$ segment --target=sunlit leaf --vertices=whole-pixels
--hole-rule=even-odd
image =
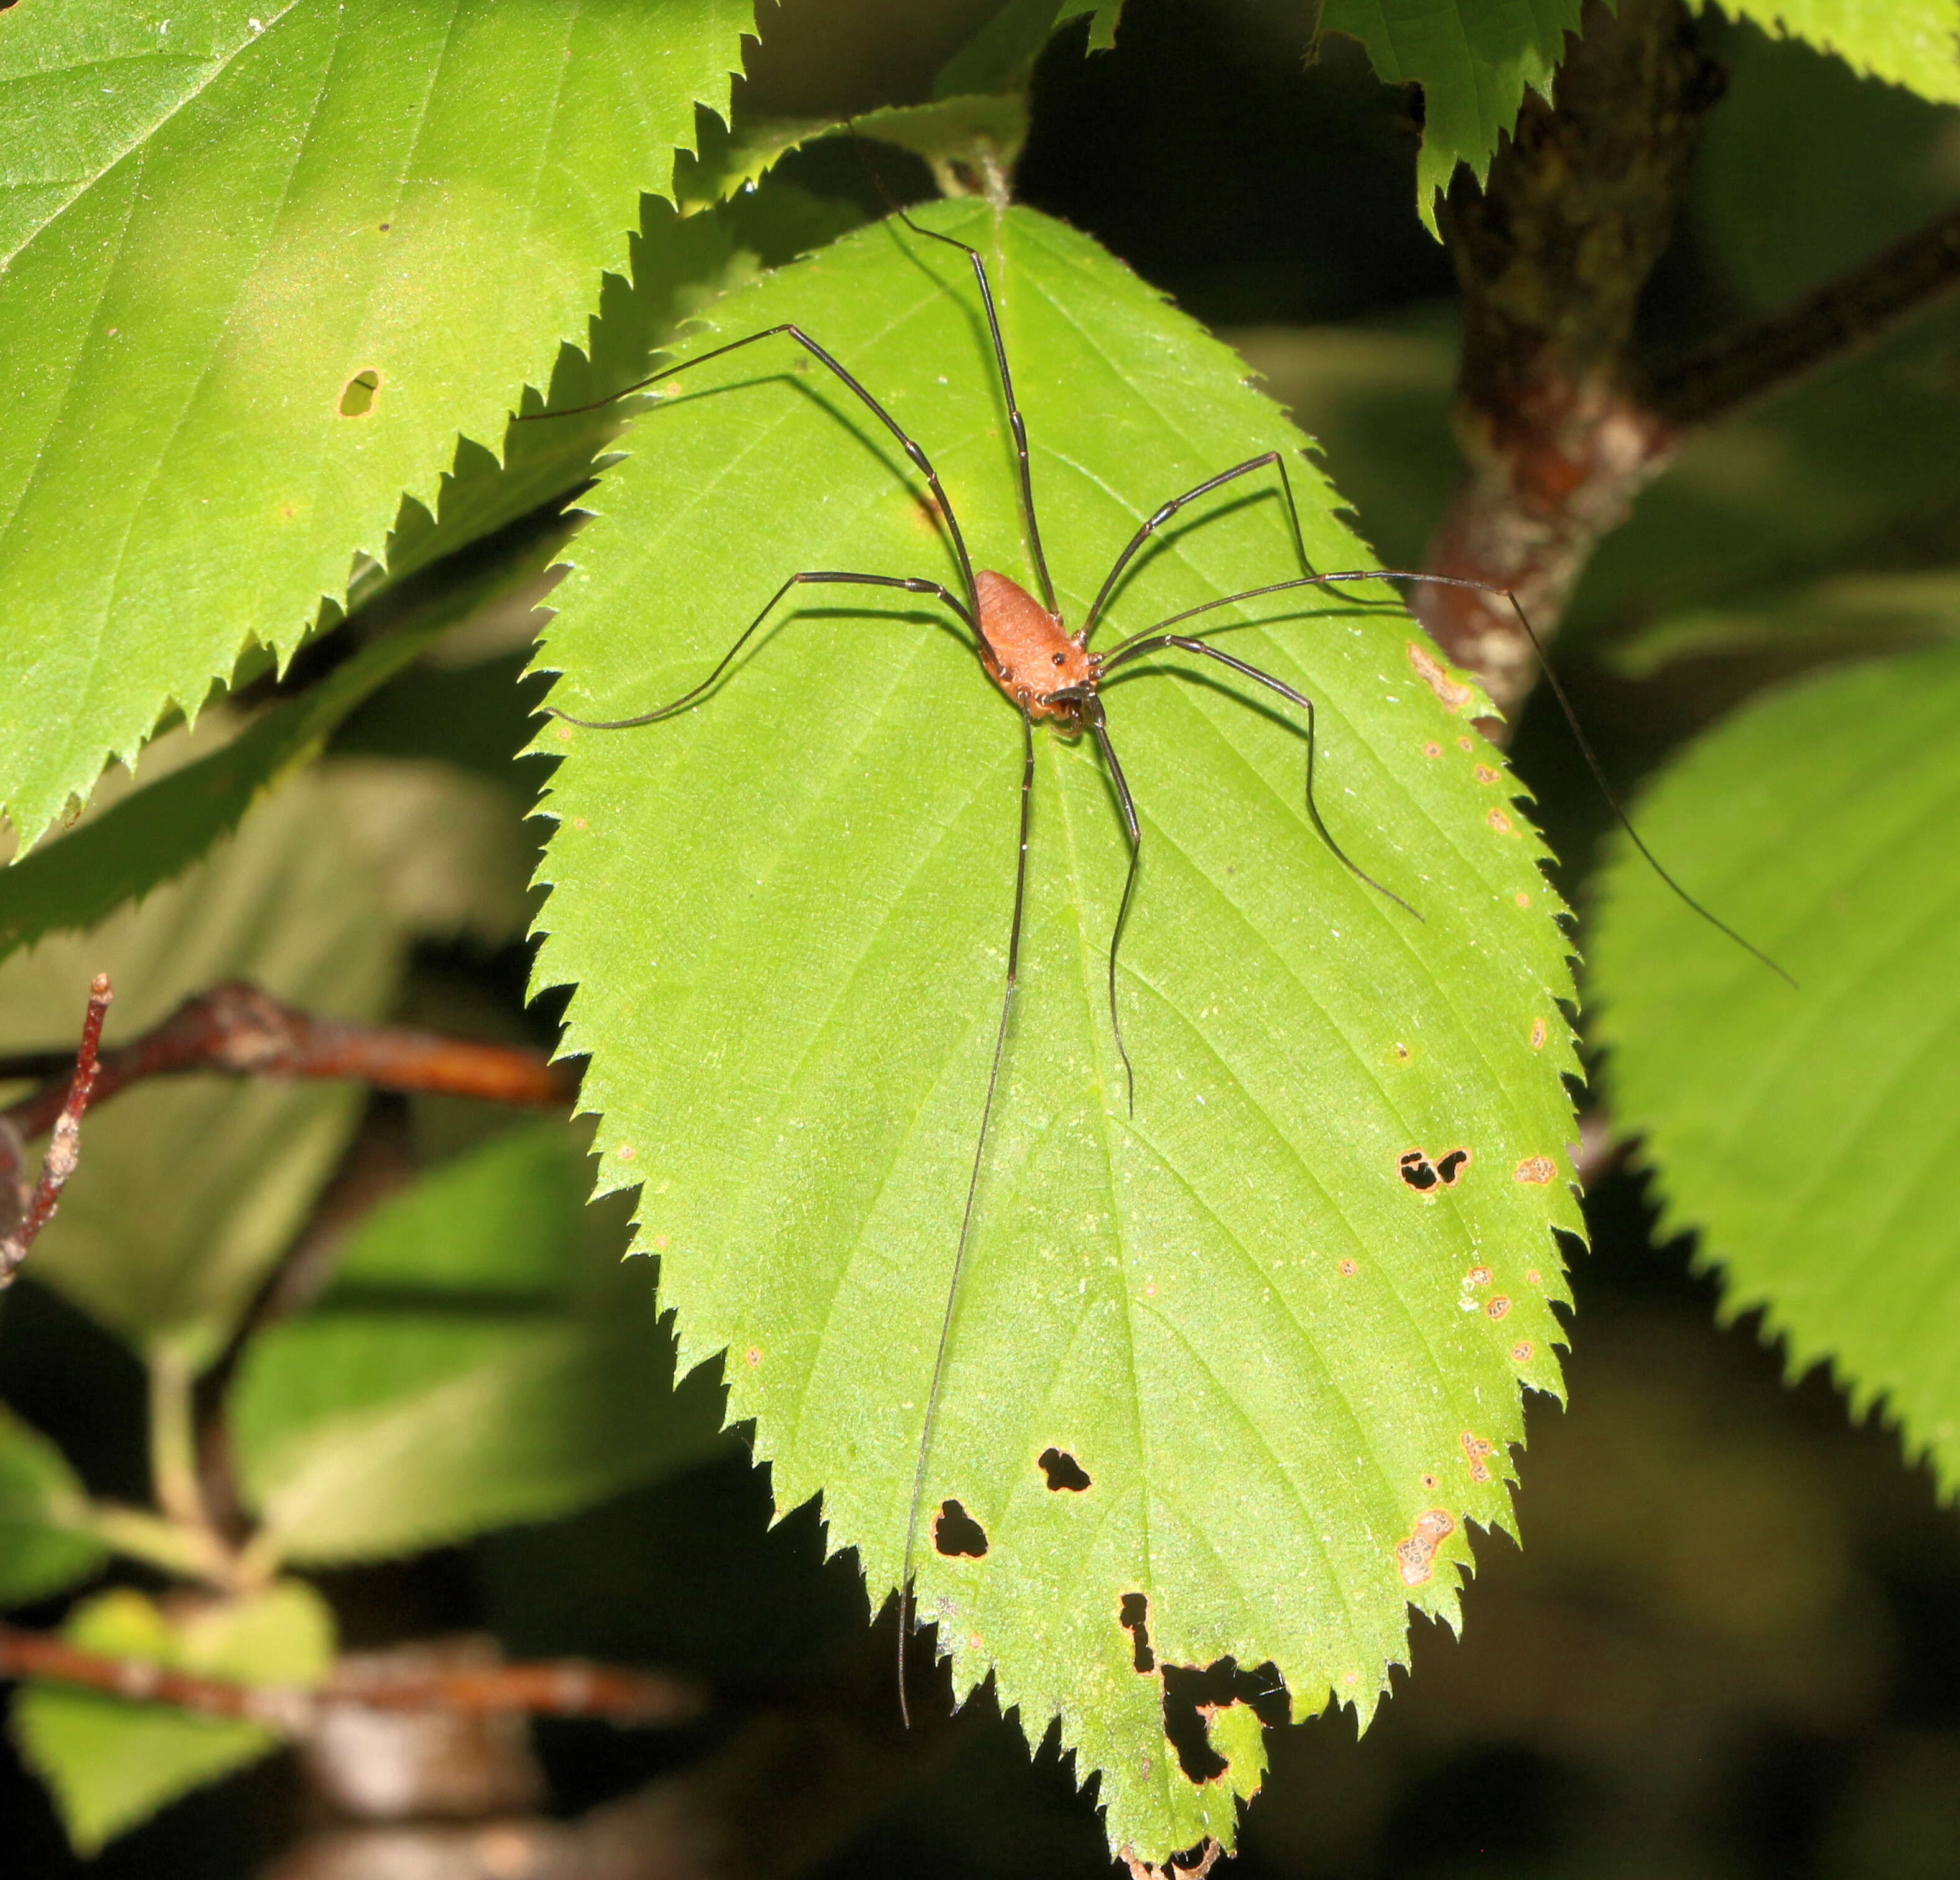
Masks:
[[[68,0],[15,10],[0,31],[0,352],[11,364],[0,430],[0,805],[31,841],[113,755],[131,756],[170,705],[195,710],[250,635],[286,651],[348,583],[350,552],[378,552],[404,490],[431,507],[458,434],[494,441],[520,386],[544,381],[561,341],[582,339],[599,270],[622,262],[641,191],[667,187],[673,149],[692,140],[697,100],[724,110],[752,0],[548,0],[507,5],[483,0],[283,0],[253,18],[231,0],[133,10],[119,0]]]
[[[661,1362],[647,1273],[636,1261],[622,1269],[622,1210],[584,1207],[590,1174],[578,1134],[553,1124],[514,1132],[426,1178],[368,1221],[338,1265],[334,1287],[313,1310],[254,1341],[232,1401],[232,1420],[242,1481],[266,1527],[259,1548],[265,1555],[324,1563],[407,1553],[501,1525],[557,1517],[702,1457],[715,1443],[721,1404],[705,1377],[673,1395],[670,1350]]]
[[[1799,983],[1794,991],[1679,906],[1639,864],[1621,858],[1608,874],[1589,965],[1615,1118],[1653,1168],[1669,1232],[1697,1231],[1703,1260],[1721,1274],[1727,1313],[1763,1308],[1768,1332],[1784,1341],[1793,1374],[1828,1361],[1861,1410],[1876,1404],[1898,1423],[1908,1452],[1930,1454],[1949,1492],[1960,1484],[1960,1368],[1950,1331],[1960,1305],[1960,1232],[1946,1193],[1960,1145],[1960,987],[1952,968],[1960,878],[1946,860],[1960,803],[1960,647],[1948,646],[1837,673],[1757,701],[1694,745],[1639,809],[1643,832],[1695,892],[1786,966]]]
[[[1842,59],[1860,75],[1900,85],[1940,103],[1960,103],[1960,0],[1698,0],[1698,7],[1715,7],[1737,17],[1748,18],[1771,32],[1803,40]]]
[[[963,1693],[990,1673],[1036,1738],[1056,1713],[1083,1777],[1099,1768],[1112,1843],[1157,1858],[1224,1828],[1165,1741],[1162,1667],[1271,1662],[1301,1716],[1335,1699],[1370,1711],[1405,1645],[1407,1601],[1453,1616],[1469,1521],[1506,1525],[1521,1384],[1556,1390],[1561,1263],[1548,1226],[1577,1225],[1561,1160],[1570,1134],[1564,939],[1500,759],[1470,729],[1476,698],[1443,673],[1383,594],[1281,596],[1222,643],[1321,701],[1316,791],[1335,838],[1420,911],[1420,920],[1342,870],[1306,815],[1302,727],[1185,656],[1106,687],[1110,722],[1143,818],[1145,858],[1118,989],[1137,1090],[1131,1117],[1106,1006],[1106,951],[1123,876],[1123,833],[1093,746],[1039,729],[1023,969],[925,1471],[928,1517],[954,1500],[987,1537],[985,1557],[941,1557],[922,1524],[917,1587]],[[998,1020],[1013,891],[1020,730],[951,619],[929,599],[829,587],[757,641],[709,698],[675,721],[625,733],[556,727],[542,983],[577,981],[566,1048],[587,1052],[607,1187],[644,1182],[639,1245],[658,1253],[686,1367],[728,1352],[731,1420],[752,1420],[782,1509],[822,1493],[832,1545],[857,1548],[878,1605],[899,1579],[921,1433]],[[802,568],[959,579],[905,458],[849,395],[779,339],[676,381],[598,491],[546,644],[558,705],[580,717],[641,711],[699,682],[788,573]],[[1076,620],[1136,522],[1182,489],[1269,448],[1284,453],[1316,566],[1369,566],[1284,418],[1243,383],[1241,364],[1084,238],[1029,212],[943,203],[917,214],[985,246],[1034,447],[1034,479],[1064,609]],[[793,319],[861,372],[943,472],[979,563],[1030,580],[998,396],[965,257],[884,224],[715,305],[694,348]],[[1298,568],[1270,469],[1186,511],[1118,590],[1106,638]],[[1146,1602],[1154,1665],[1141,1673],[1125,1600]],[[1090,1487],[1048,1486],[1048,1451],[1071,1459]]]
[[[12,1727],[25,1759],[48,1784],[76,1851],[88,1856],[178,1796],[253,1762],[278,1745],[277,1736],[256,1721],[192,1714],[165,1705],[138,1703],[39,1681],[24,1688],[16,1698]],[[317,1593],[298,1582],[282,1582],[255,1595],[167,1613],[147,1597],[127,1588],[109,1592],[77,1608],[64,1630],[68,1642],[94,1652],[256,1684],[301,1688],[317,1681],[329,1666],[333,1643],[332,1618]]]
[[[1436,234],[1436,199],[1447,188],[1459,164],[1466,164],[1480,185],[1484,180],[1500,134],[1514,125],[1527,88],[1548,94],[1567,36],[1578,33],[1582,0],[1325,0],[1319,14],[1319,30],[1344,33],[1363,43],[1379,78],[1386,84],[1420,84],[1423,95],[1423,140],[1417,169],[1417,207],[1424,224]]]

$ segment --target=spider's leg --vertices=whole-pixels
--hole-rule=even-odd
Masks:
[[[1306,807],[1316,830],[1333,855],[1357,878],[1419,919],[1424,918],[1408,902],[1370,876],[1345,853],[1328,829],[1321,814],[1313,790],[1317,730],[1316,708],[1311,698],[1275,677],[1195,638],[1167,634],[1126,643],[1127,657],[1131,657],[1168,647],[1209,658],[1265,686],[1304,710],[1306,715]]]
[[[1052,615],[1056,611],[1055,597],[1040,537],[1032,497],[1026,425],[1017,403],[990,282],[980,253],[968,244],[914,222],[902,209],[896,211],[898,218],[912,231],[959,250],[969,256],[977,282],[1000,377],[1007,415],[1017,447],[1021,500],[1033,561],[1044,604]]]
[[[779,335],[788,335],[832,374],[886,428],[927,481],[948,530],[971,608],[977,609],[973,568],[963,536],[936,470],[921,447],[900,426],[884,406],[838,361],[794,323],[782,323],[712,348],[655,372],[606,398],[578,406],[523,415],[519,421],[536,421],[597,409],[739,349]]]
[[[905,1674],[907,1640],[912,1622],[912,1585],[918,1525],[927,1474],[930,1446],[940,1403],[959,1287],[970,1239],[977,1194],[1013,1006],[1018,972],[1018,954],[1023,927],[1035,759],[1032,721],[1023,713],[1023,757],[1015,886],[1005,981],[999,1019],[969,1184],[927,1396],[908,1513],[899,1595],[898,1661],[899,1691],[902,1719],[910,1726]]]
[[[1127,566],[1159,528],[1188,505],[1223,485],[1270,464],[1278,471],[1300,565],[1308,568],[1297,504],[1281,452],[1272,450],[1218,474],[1163,504],[1138,530],[1116,558],[1089,610],[1081,630],[1085,641],[1092,633],[1104,607]]]
[[[552,705],[544,708],[549,714],[571,724],[588,729],[621,730],[656,722],[681,710],[710,690],[786,594],[801,584],[855,584],[899,589],[910,593],[934,594],[978,633],[977,625],[970,612],[941,584],[921,577],[903,577],[830,571],[810,571],[789,576],[703,681],[678,698],[643,714],[611,721],[593,721],[576,717]]]
[[[1124,886],[1111,937],[1108,957],[1109,1004],[1115,1041],[1125,1074],[1129,1112],[1134,1115],[1134,1073],[1123,1039],[1117,1003],[1116,978],[1118,954],[1136,882],[1141,856],[1141,828],[1132,795],[1109,735],[1106,716],[1099,699],[1092,692],[1083,701],[1085,717],[1111,775],[1128,837],[1129,854]]]
[[[1641,837],[1610,784],[1538,635],[1513,591],[1474,579],[1402,570],[1381,569],[1338,571],[1297,577],[1235,593],[1182,611],[1117,646],[1102,662],[1105,674],[1128,660],[1167,643],[1163,630],[1214,610],[1272,593],[1303,587],[1377,580],[1399,581],[1472,590],[1500,596],[1509,603],[1526,637],[1573,736],[1613,817],[1659,879],[1693,912],[1792,986],[1797,982],[1779,963],[1695,899],[1670,873]]]

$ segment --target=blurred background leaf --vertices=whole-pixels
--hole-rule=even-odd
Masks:
[[[320,1563],[410,1553],[516,1522],[552,1519],[703,1459],[719,1445],[721,1394],[711,1376],[698,1376],[675,1395],[670,1342],[656,1327],[648,1266],[619,1260],[628,1239],[623,1207],[585,1208],[590,1179],[581,1132],[555,1124],[520,1128],[431,1175],[370,1217],[339,1260],[332,1287],[311,1310],[254,1340],[234,1392],[231,1413],[243,1485],[266,1528],[254,1544],[258,1557]]]
[[[11,1035],[55,1042],[78,1021],[91,975],[107,970],[119,989],[108,1030],[111,1041],[136,1036],[190,996],[225,979],[247,978],[282,999],[332,1017],[374,1020],[387,1013],[415,934],[513,933],[523,919],[526,851],[512,808],[495,786],[428,762],[378,769],[374,761],[314,768],[266,799],[206,860],[88,934],[48,939],[0,967],[0,1020]],[[34,1255],[33,1278],[59,1290],[140,1352],[161,1353],[192,1372],[215,1357],[271,1263],[297,1233],[358,1120],[365,1093],[355,1086],[254,1082],[215,1076],[151,1083],[130,1092],[89,1121],[88,1155]],[[221,733],[215,714],[177,743],[186,756]]]
[[[25,1755],[56,1796],[75,1848],[88,1856],[183,1793],[266,1755],[279,1740],[264,1726],[249,1720],[192,1715],[167,1706],[131,1702],[43,1681],[25,1685],[14,1697],[11,1729]],[[109,1591],[78,1606],[62,1630],[67,1641],[85,1649],[251,1684],[306,1687],[327,1672],[333,1650],[332,1618],[317,1593],[301,1583],[285,1581],[255,1594],[168,1610],[131,1589]]]
[[[57,1447],[12,1413],[0,1405],[0,1605],[19,1605],[47,1596],[91,1576],[106,1558],[106,1549],[89,1533],[89,1509],[82,1485]]]

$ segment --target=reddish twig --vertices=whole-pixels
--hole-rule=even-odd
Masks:
[[[92,982],[80,1045],[66,1086],[54,1085],[47,1093],[54,1102],[54,1112],[43,1128],[52,1127],[52,1138],[43,1156],[38,1179],[30,1188],[21,1176],[21,1156],[18,1146],[32,1133],[11,1128],[2,1150],[13,1182],[15,1218],[5,1239],[0,1240],[0,1289],[10,1285],[37,1238],[56,1211],[59,1195],[79,1162],[80,1123],[95,1091],[100,1069],[98,1048],[103,1024],[113,995],[108,975],[99,973]]]
[[[283,1078],[348,1079],[390,1090],[449,1093],[515,1105],[560,1105],[577,1093],[578,1077],[536,1051],[318,1017],[290,1007],[248,984],[226,984],[192,998],[142,1039],[103,1055],[97,1102],[104,1102],[132,1084],[152,1077],[202,1070]],[[51,1127],[63,1107],[63,1086],[51,1082],[0,1115],[26,1140]],[[42,1066],[46,1055],[37,1052],[17,1060],[0,1060],[0,1077]]]
[[[594,1718],[624,1726],[673,1725],[698,1716],[707,1706],[705,1692],[686,1681],[571,1660],[453,1667],[342,1665],[317,1687],[255,1685],[84,1649],[56,1638],[0,1624],[0,1678],[49,1679],[137,1702],[158,1703],[205,1715],[248,1719],[292,1737],[308,1735],[329,1706],[352,1705],[370,1709],[480,1716],[503,1714]]]

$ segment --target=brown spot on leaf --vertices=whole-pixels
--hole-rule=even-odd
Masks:
[[[1472,1480],[1479,1484],[1488,1483],[1491,1478],[1491,1471],[1488,1459],[1495,1453],[1495,1444],[1466,1430],[1462,1433],[1460,1439]]]
[[[749,1347],[745,1354],[746,1364],[752,1369],[759,1366],[762,1360],[762,1354],[757,1347]]]
[[[1520,1162],[1514,1173],[1514,1179],[1520,1183],[1542,1185],[1549,1184],[1554,1180],[1556,1172],[1555,1165],[1551,1159],[1541,1156],[1528,1158]]]
[[[629,1163],[635,1159],[636,1151],[631,1145],[622,1144],[617,1150],[618,1159]]]
[[[1533,1347],[1529,1341],[1521,1341],[1512,1348],[1510,1355],[1513,1361],[1521,1364],[1529,1361],[1533,1354]]]
[[[1535,1287],[1541,1284],[1541,1274],[1537,1268],[1528,1268],[1525,1276],[1527,1284]]]
[[[1394,1046],[1394,1052],[1398,1061],[1406,1061],[1410,1057],[1410,1051],[1405,1044],[1398,1042]]]
[[[1456,1519],[1446,1510],[1433,1508],[1420,1515],[1411,1534],[1396,1544],[1393,1553],[1403,1584],[1412,1587],[1427,1583],[1433,1576],[1434,1560],[1440,1545],[1456,1528]]]
[[[1458,741],[1460,748],[1465,752],[1472,752],[1475,748],[1472,741],[1468,736],[1460,736]]]
[[[1406,646],[1411,666],[1451,713],[1459,711],[1474,696],[1469,687],[1451,679],[1445,668],[1435,657],[1413,641]]]
[[[1520,890],[1515,897],[1516,905],[1521,908],[1529,908],[1530,897],[1528,892]]]
[[[1514,832],[1512,823],[1502,811],[1494,807],[1488,813],[1487,819],[1491,827],[1500,834],[1510,834]]]
[[[1494,1320],[1500,1319],[1507,1315],[1512,1307],[1512,1302],[1507,1296],[1498,1295],[1491,1299],[1487,1304],[1485,1309],[1488,1316]]]
[[[1431,759],[1439,759],[1443,754],[1441,744],[1430,740],[1424,746],[1424,755]]]
[[[1530,1035],[1531,1047],[1535,1050],[1541,1049],[1547,1041],[1548,1029],[1545,1020],[1542,1016],[1534,1020]]]
[[[1478,782],[1487,785],[1497,783],[1500,779],[1500,772],[1489,765],[1480,764],[1475,767],[1474,775]]]
[[[669,1244],[668,1237],[664,1235],[657,1235],[654,1237],[653,1243],[656,1251],[664,1252],[667,1248]]]
[[[1482,1287],[1490,1284],[1491,1277],[1490,1270],[1486,1267],[1480,1264],[1472,1268],[1465,1276],[1467,1283],[1474,1287]]]
[[[1358,1262],[1352,1258],[1343,1258],[1339,1263],[1338,1270],[1342,1277],[1354,1277],[1358,1271]]]

